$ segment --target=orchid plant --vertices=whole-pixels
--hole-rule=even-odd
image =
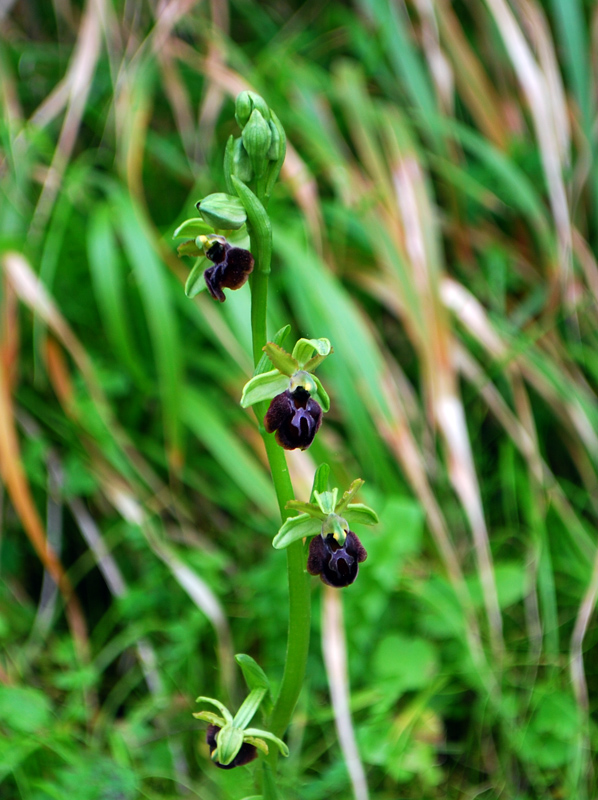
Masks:
[[[289,586],[289,631],[285,666],[277,698],[271,703],[269,681],[260,666],[246,654],[236,656],[251,692],[234,716],[219,700],[200,695],[198,702],[216,707],[220,714],[202,709],[193,716],[209,724],[206,737],[213,762],[224,770],[243,765],[262,755],[261,798],[271,800],[280,797],[274,775],[278,754],[289,755],[282,738],[289,723],[305,677],[310,630],[310,575],[318,575],[325,584],[339,588],[353,584],[368,553],[349,525],[355,523],[376,524],[376,512],[354,499],[364,482],[357,478],[339,499],[338,488],[328,490],[329,466],[323,463],[316,470],[310,502],[296,501],[284,451],[310,448],[330,407],[329,397],[315,371],[334,350],[328,338],[300,338],[289,353],[282,347],[289,325],[268,340],[266,320],[268,281],[271,267],[272,233],[267,206],[286,154],[286,135],[278,118],[260,95],[245,91],[237,97],[235,115],[242,135],[228,139],[224,161],[226,191],[209,195],[196,204],[199,216],[184,221],[173,235],[185,240],[178,248],[179,255],[196,258],[184,290],[190,299],[204,289],[218,302],[226,302],[224,289],[235,291],[249,283],[251,294],[251,327],[255,371],[242,390],[241,406],[254,408],[263,437],[283,523],[273,540],[275,549],[286,549]],[[258,708],[263,714],[267,729],[248,727]]]

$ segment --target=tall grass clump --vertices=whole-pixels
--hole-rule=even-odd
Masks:
[[[0,710],[0,797],[12,800],[197,797],[208,800],[260,797],[386,799],[595,797],[598,557],[598,315],[595,7],[580,0],[421,0],[315,4],[32,0],[0,8]],[[303,620],[299,660],[286,656],[289,601],[286,555],[271,545],[294,489],[295,514],[333,487],[347,488],[358,475],[366,481],[358,499],[378,510],[376,528],[353,527],[369,553],[354,584],[339,592],[306,575],[307,546],[294,539],[294,574],[312,621]],[[266,208],[272,243],[267,312],[254,268],[246,285],[219,304],[199,288],[205,267],[178,255],[172,236],[203,198],[222,192],[241,200],[249,240],[230,243],[263,258],[244,187]],[[317,369],[331,406],[309,449],[284,452],[260,428],[268,406],[242,407],[243,386],[289,361],[262,360],[262,348],[289,324],[288,353],[300,339],[332,343],[335,352]],[[231,170],[226,141],[240,137],[234,98],[246,91],[261,96],[286,133],[287,149],[277,184]],[[194,705],[198,694],[236,713],[259,695],[259,714],[244,726],[276,736],[289,758],[268,757],[228,771],[215,768],[216,732],[206,744],[207,705]],[[290,691],[287,666],[300,661]]]

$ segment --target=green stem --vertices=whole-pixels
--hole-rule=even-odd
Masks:
[[[289,620],[286,659],[281,686],[272,713],[269,726],[271,731],[282,738],[288,726],[304,681],[308,654],[310,630],[310,597],[309,576],[306,572],[304,546],[301,542],[297,542],[287,548],[287,569],[289,589]],[[254,364],[258,363],[262,355],[262,349],[267,341],[267,293],[271,243],[258,240],[258,232],[253,227],[250,231],[251,250],[257,260],[251,282],[252,298],[251,318]],[[286,509],[287,502],[295,498],[284,451],[275,441],[273,435],[267,434],[262,424],[267,404],[260,404],[256,409],[261,433],[263,437],[282,520],[288,518],[293,513]],[[276,763],[278,751],[273,747],[268,761],[273,767]]]

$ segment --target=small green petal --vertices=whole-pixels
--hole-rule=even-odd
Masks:
[[[345,491],[341,499],[337,504],[335,511],[340,514],[347,506],[365,482],[364,480],[358,478],[353,481],[347,491]]]
[[[285,375],[291,377],[299,368],[297,361],[281,347],[273,342],[268,342],[263,349],[266,354],[275,368]]]
[[[271,363],[266,353],[264,353],[260,359],[253,375],[257,375],[270,371]],[[291,326],[287,324],[276,333],[273,338],[273,343],[280,346],[282,345],[286,337],[290,331]]]
[[[321,529],[321,521],[310,517],[306,513],[302,515],[288,519],[279,530],[272,543],[275,549],[283,549],[295,541],[307,536],[312,536],[318,534]]]
[[[319,506],[313,503],[307,503],[302,501],[292,500],[287,502],[285,507],[288,509],[293,509],[299,511],[304,514],[320,519],[324,519],[325,517]]]
[[[216,714],[212,712],[206,711],[202,711],[191,714],[193,717],[217,726],[221,728],[226,724],[226,720]]]
[[[268,746],[264,740],[260,738],[251,736],[244,736],[244,742],[248,744],[252,745],[262,751],[266,756],[270,752]]]

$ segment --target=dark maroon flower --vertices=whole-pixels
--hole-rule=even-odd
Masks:
[[[231,763],[224,765],[217,761],[213,762],[217,767],[227,770],[247,764],[257,757],[257,750],[255,746],[244,742],[239,751]],[[217,747],[217,734],[221,728],[215,725],[211,725],[207,728],[206,737],[206,741],[210,749],[210,756]]]
[[[310,543],[307,567],[308,572],[313,575],[318,575],[325,584],[339,588],[347,586],[354,582],[358,572],[358,565],[367,559],[367,552],[356,535],[350,529],[347,533],[345,543],[341,546],[332,534],[315,536]]]
[[[226,299],[222,288],[237,289],[244,285],[253,269],[254,265],[254,258],[248,250],[233,246],[226,242],[215,241],[206,252],[206,257],[213,262],[215,266],[205,269],[204,277],[208,289],[213,298],[223,303]]]
[[[265,427],[268,433],[276,432],[276,441],[285,449],[290,450],[300,448],[304,450],[310,446],[321,424],[322,410],[319,404],[313,399],[308,391],[301,386],[293,391],[287,390],[273,398],[264,420]]]

